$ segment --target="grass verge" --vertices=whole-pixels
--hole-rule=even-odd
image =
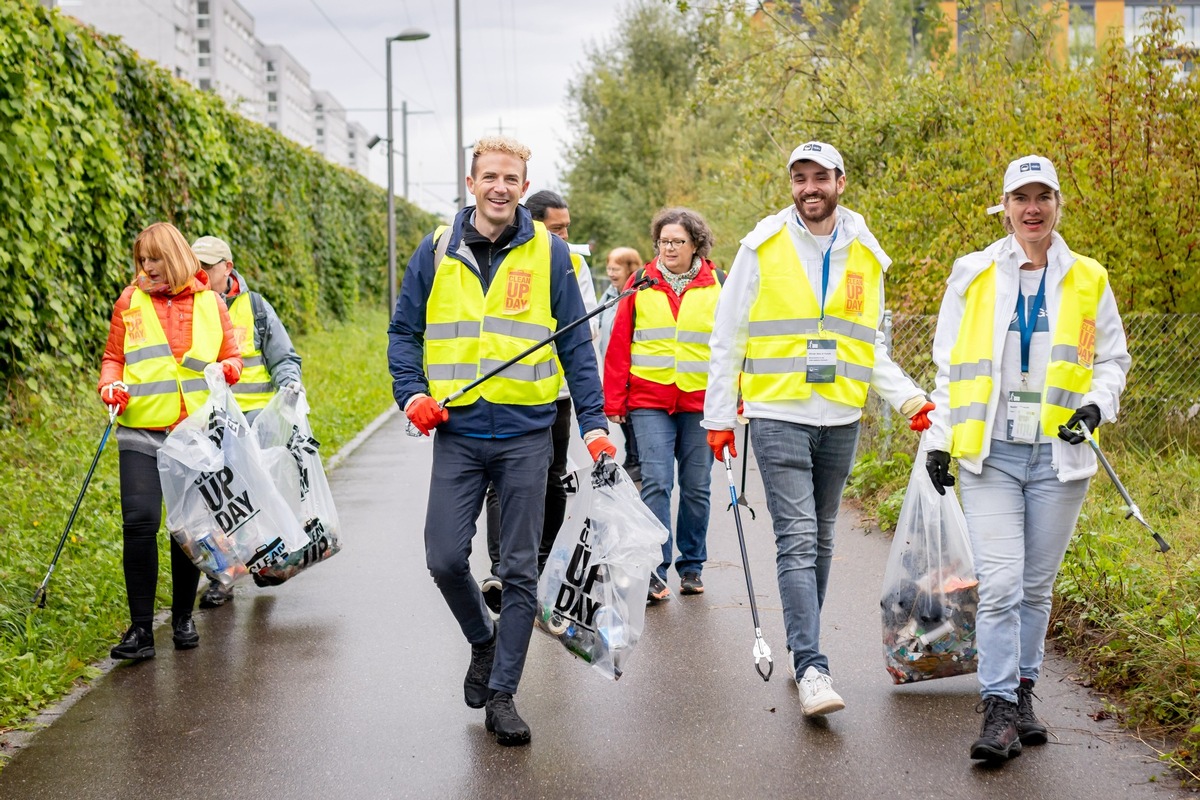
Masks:
[[[1049,635],[1081,667],[1090,685],[1108,695],[1112,713],[1145,739],[1161,739],[1160,758],[1177,768],[1192,787],[1200,786],[1200,457],[1172,447],[1155,452],[1105,444],[1105,451],[1119,477],[1149,523],[1173,546],[1169,554],[1160,554],[1148,532],[1133,519],[1126,520],[1123,500],[1102,470],[1094,477],[1056,584],[1054,610]],[[846,490],[885,531],[894,529],[914,462],[909,452],[892,452],[891,445],[916,450],[915,440],[868,431]]]
[[[106,418],[94,390],[94,370],[79,378],[73,390],[54,400],[35,397],[11,403],[12,423],[0,429],[0,485],[5,493],[0,509],[0,732],[13,727],[66,694],[76,682],[96,675],[93,663],[104,656],[128,623],[121,559],[122,552],[117,447],[110,436],[49,585],[46,608],[34,610],[30,601],[46,570],[104,430]],[[344,322],[296,339],[295,346],[302,357],[304,381],[312,410],[311,421],[326,460],[391,403],[390,380],[386,366],[386,312],[362,309]],[[159,606],[169,604],[169,563],[165,530],[160,537]]]

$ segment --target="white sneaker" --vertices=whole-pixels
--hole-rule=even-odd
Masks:
[[[843,699],[833,690],[831,677],[821,672],[811,665],[797,681],[798,690],[804,716],[816,716],[828,714],[844,709],[845,705]]]

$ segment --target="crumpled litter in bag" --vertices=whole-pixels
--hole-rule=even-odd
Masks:
[[[341,548],[339,522],[331,491],[319,455],[319,442],[313,437],[308,415],[310,409],[303,391],[285,390],[277,392],[255,419],[252,429],[262,450],[264,464],[292,511],[303,526],[307,539],[306,545],[290,553],[286,560],[259,571],[252,576],[258,586],[278,585],[307,568],[336,554]]]
[[[965,519],[953,488],[943,496],[937,493],[918,455],[903,502],[884,577],[881,600],[885,665],[896,684],[974,673],[978,665],[975,636],[978,589]]]
[[[537,627],[609,679],[619,679],[627,666],[628,660],[643,632],[648,583],[651,570],[660,563],[667,531],[642,501],[636,487],[624,470],[608,458],[597,465],[570,474],[567,479],[579,490],[558,533],[539,582]]]
[[[210,391],[208,400],[169,434],[158,454],[158,469],[167,510],[167,529],[191,560],[210,577],[227,587],[248,573],[255,574],[287,559],[289,554],[304,547],[310,541],[262,463],[262,452],[223,377],[220,364],[210,364],[204,371]]]

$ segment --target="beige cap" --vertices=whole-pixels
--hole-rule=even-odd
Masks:
[[[201,262],[206,265],[216,264],[222,261],[232,261],[232,255],[228,244],[222,239],[212,236],[201,236],[191,246],[194,253]]]

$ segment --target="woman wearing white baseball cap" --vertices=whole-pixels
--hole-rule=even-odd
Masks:
[[[928,431],[922,444],[930,477],[940,493],[955,482],[948,472],[951,458],[958,458],[961,498],[974,554],[979,593],[976,630],[983,725],[970,753],[972,759],[1000,762],[1019,754],[1023,745],[1045,744],[1048,731],[1032,711],[1033,689],[1040,672],[1051,606],[1052,588],[1097,463],[1078,428],[1115,421],[1131,361],[1121,320],[1105,269],[1096,261],[1073,252],[1055,229],[1064,204],[1054,164],[1042,156],[1030,155],[1011,161],[1004,175],[1002,209],[1006,237],[955,262],[941,308],[932,352],[938,370]]]

